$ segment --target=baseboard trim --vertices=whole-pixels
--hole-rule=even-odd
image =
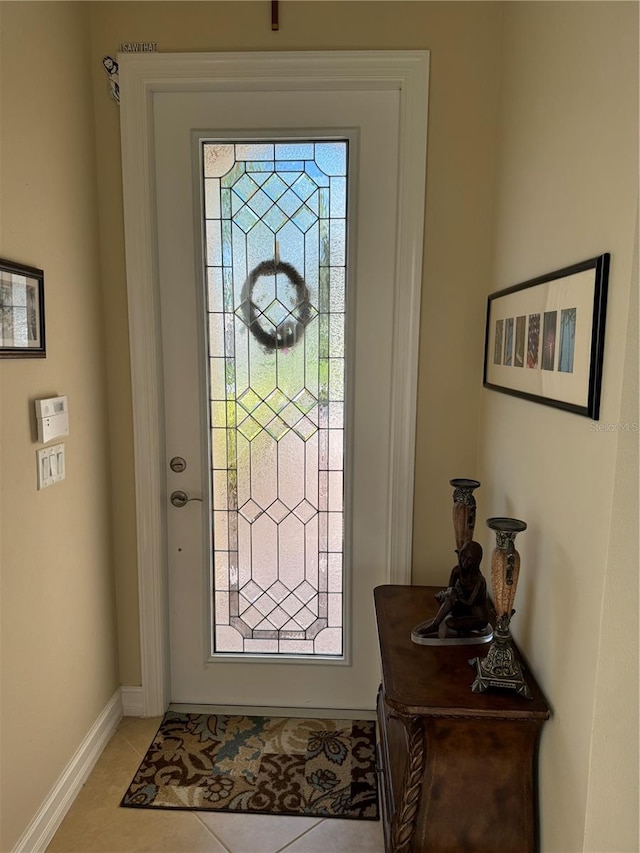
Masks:
[[[144,716],[144,699],[142,687],[123,686],[121,689],[122,697],[123,715],[126,717],[140,717]]]
[[[118,688],[102,711],[65,769],[14,848],[12,853],[42,853],[47,847],[79,791],[114,732],[122,716],[122,689]]]

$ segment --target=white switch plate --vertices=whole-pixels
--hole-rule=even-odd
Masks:
[[[65,479],[65,447],[63,442],[37,451],[37,488],[40,490],[59,482]]]

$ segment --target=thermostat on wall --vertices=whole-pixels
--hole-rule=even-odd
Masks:
[[[35,401],[36,417],[38,428],[38,440],[43,444],[69,434],[68,403],[67,395]]]

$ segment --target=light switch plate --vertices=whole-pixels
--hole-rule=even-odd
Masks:
[[[37,488],[40,490],[59,482],[65,479],[65,446],[63,442],[37,451]]]

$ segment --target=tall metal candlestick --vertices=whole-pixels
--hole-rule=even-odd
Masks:
[[[453,498],[453,524],[457,552],[466,544],[473,539],[476,514],[476,503],[473,491],[481,485],[480,481],[474,479],[460,478],[450,479],[450,485],[454,487]]]
[[[520,556],[514,545],[515,536],[527,528],[526,522],[512,518],[496,517],[487,519],[487,526],[496,532],[496,546],[492,554],[491,577],[497,619],[494,631],[494,640],[485,659],[475,658],[469,662],[476,667],[476,678],[472,685],[473,692],[483,692],[490,687],[513,689],[526,698],[532,698],[530,691],[524,679],[522,668],[515,651],[510,630],[510,622],[514,611],[513,607],[520,569]]]

